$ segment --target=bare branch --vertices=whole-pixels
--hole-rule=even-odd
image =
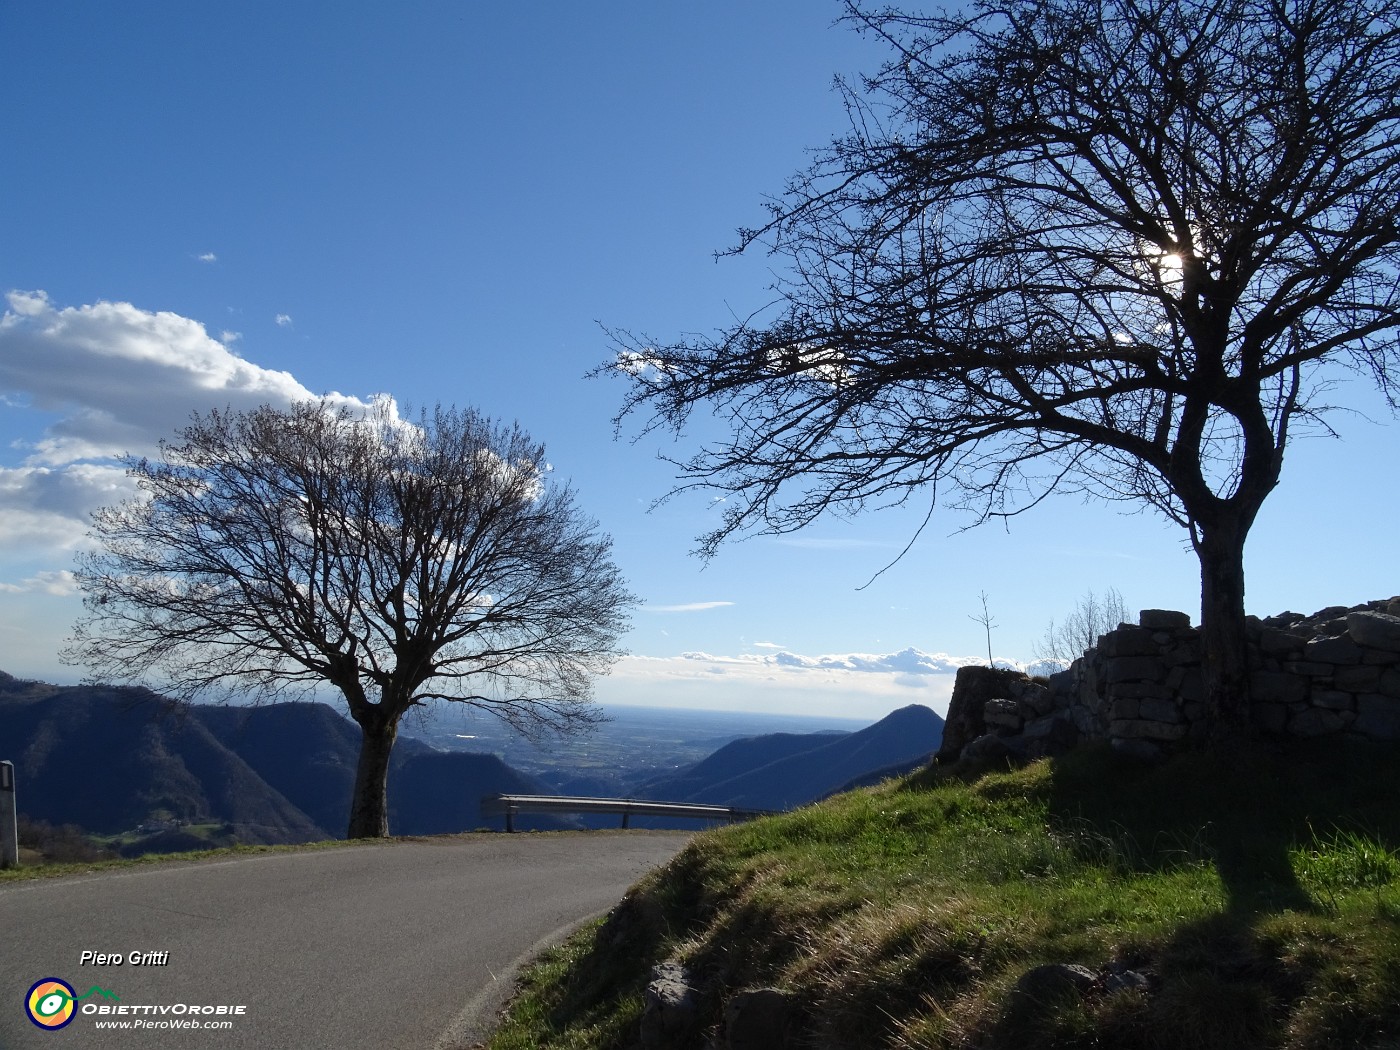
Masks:
[[[98,550],[81,557],[77,574],[87,609],[64,656],[103,681],[150,681],[183,698],[254,688],[270,695],[329,683],[338,689],[367,736],[391,737],[404,711],[429,699],[459,699],[525,727],[580,727],[597,718],[589,703],[593,677],[610,669],[633,602],[611,557],[611,541],[578,509],[572,491],[548,481],[543,449],[522,431],[467,411],[439,408],[409,425],[383,412],[362,420],[318,402],[281,410],[196,416],[157,461],[131,459],[126,465],[142,489],[140,497],[99,511],[93,521]],[[383,799],[383,778],[356,786]]]

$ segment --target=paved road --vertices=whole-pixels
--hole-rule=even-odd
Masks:
[[[173,1047],[230,1050],[451,1050],[470,1045],[510,986],[505,975],[533,949],[581,919],[611,907],[644,872],[670,859],[686,842],[686,833],[633,831],[546,835],[477,835],[182,864],[0,885],[0,1050]],[[66,980],[79,998],[73,1022],[60,1031],[43,1031],[28,1020],[24,1000],[30,986],[47,976]],[[229,1030],[97,1029],[98,1021],[191,1021],[233,1021]],[[84,950],[122,957],[121,965],[80,963]],[[189,1007],[244,1007],[243,1014],[191,1014]],[[128,1006],[126,1015],[98,1014],[92,1008]],[[94,986],[116,993],[116,1001],[88,991]]]

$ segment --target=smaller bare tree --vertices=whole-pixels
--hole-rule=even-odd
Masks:
[[[1100,598],[1091,588],[1080,598],[1071,612],[1057,624],[1052,618],[1042,639],[1032,647],[1037,659],[1071,662],[1096,645],[1100,636],[1111,631],[1130,618],[1121,593],[1110,586]]]
[[[80,557],[78,577],[87,609],[64,656],[104,681],[148,681],[183,699],[253,687],[264,695],[326,684],[338,690],[363,734],[348,827],[349,838],[388,835],[386,786],[391,752],[403,714],[436,698],[487,708],[523,730],[580,727],[598,720],[589,700],[592,676],[610,668],[632,599],[611,557],[611,541],[577,507],[570,489],[549,483],[543,448],[521,430],[466,411],[440,408],[409,424],[383,408],[363,419],[312,401],[291,408],[199,414],[157,460],[127,459],[142,494],[94,515],[95,552]]]
[[[987,642],[989,667],[994,667],[991,640],[991,630],[997,626],[994,615],[990,613],[987,593],[983,591],[978,595],[982,610],[981,615],[970,615],[970,619],[984,627]]]

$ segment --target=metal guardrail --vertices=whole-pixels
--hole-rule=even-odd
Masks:
[[[622,814],[621,828],[628,828],[630,816],[663,816],[715,820],[743,821],[773,814],[777,811],[682,803],[673,803],[632,799],[497,794],[483,797],[481,801],[482,817],[505,816],[507,832],[514,832],[514,816],[518,813]]]

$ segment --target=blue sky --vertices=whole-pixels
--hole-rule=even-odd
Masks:
[[[623,390],[583,375],[608,355],[600,324],[666,337],[712,330],[767,303],[770,259],[714,259],[807,156],[845,125],[831,77],[876,67],[882,50],[832,23],[838,8],[821,0],[652,3],[54,3],[10,0],[0,8],[0,96],[5,100],[6,153],[0,176],[0,558],[0,669],[23,676],[76,681],[55,656],[80,606],[67,577],[91,508],[126,491],[112,454],[147,451],[192,411],[333,392],[361,402],[384,393],[406,406],[457,402],[523,423],[615,541],[618,561],[644,603],[625,643],[632,653],[597,690],[602,701],[875,717],[912,701],[943,709],[957,665],[986,658],[977,595],[988,593],[996,657],[1030,661],[1033,642],[1089,588],[1118,587],[1130,607],[1199,608],[1198,569],[1180,531],[1145,511],[1052,499],[1003,530],[941,512],[898,566],[859,589],[905,546],[925,508],[825,522],[800,535],[735,542],[706,566],[687,554],[716,511],[703,494],[647,509],[671,485],[661,440],[615,441],[610,422]],[[1400,593],[1395,425],[1377,398],[1342,375],[1332,400],[1371,415],[1336,417],[1342,439],[1298,439],[1247,549],[1248,608],[1261,616]]]

